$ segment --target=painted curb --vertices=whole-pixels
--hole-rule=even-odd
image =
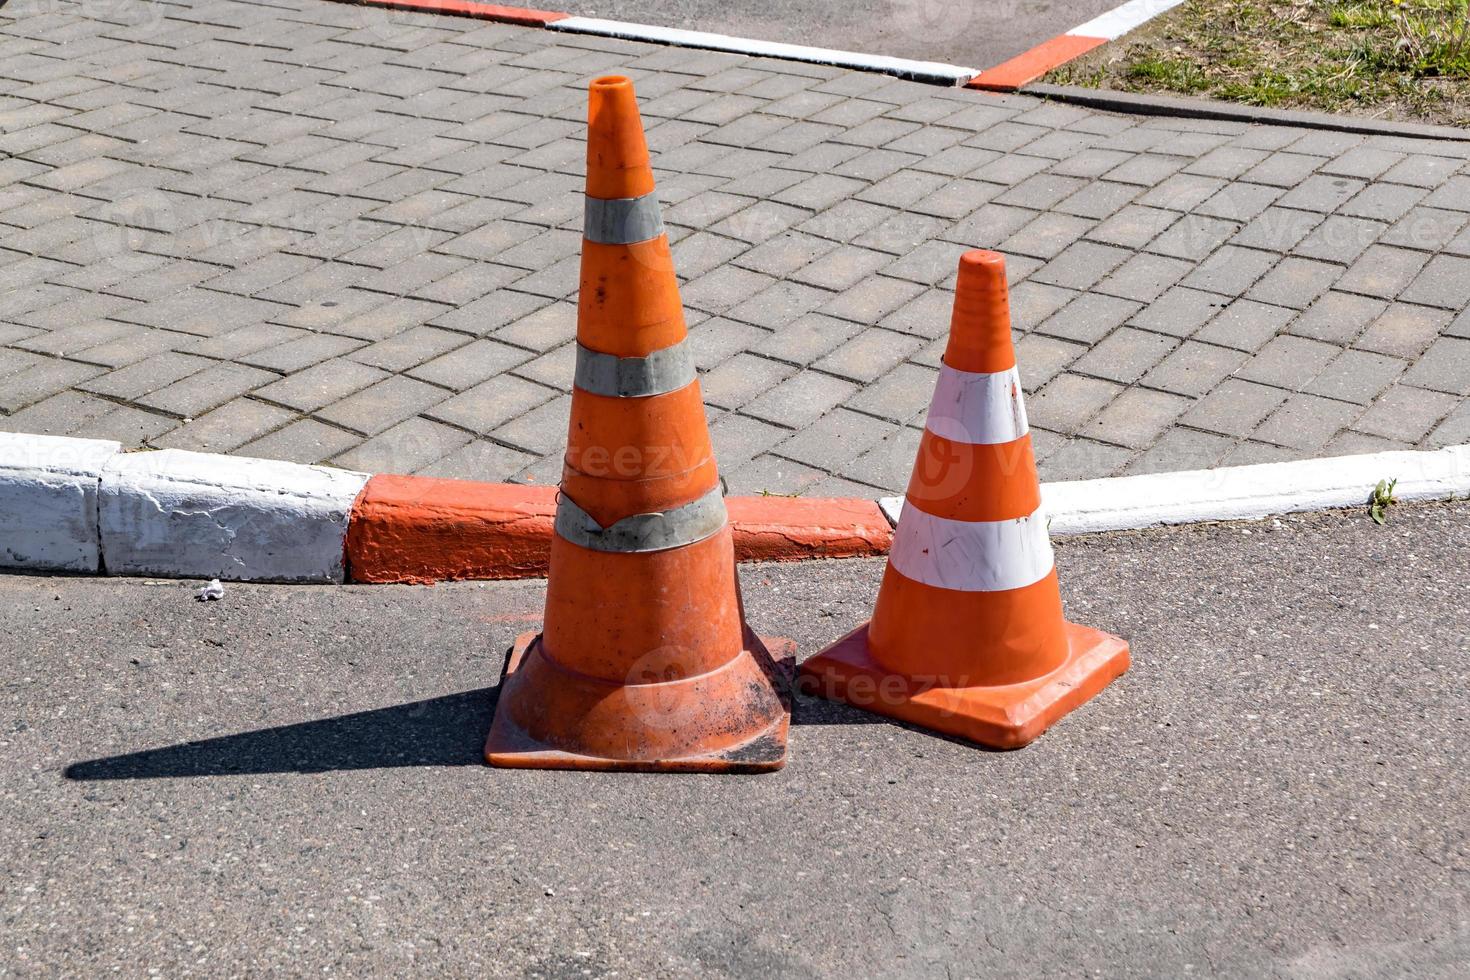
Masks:
[[[1378,481],[1398,479],[1394,494],[1401,502],[1443,500],[1470,494],[1470,449],[1469,445],[1430,451],[1402,451],[1234,467],[1042,484],[1042,497],[1051,535],[1068,535],[1143,528],[1162,525],[1262,518],[1296,512],[1365,506]],[[902,497],[888,497],[879,502],[886,516],[896,524],[902,510]]]
[[[118,442],[6,433],[0,433],[0,567],[39,571],[97,572],[100,565],[97,501],[103,467],[121,450]]]
[[[1171,96],[1153,93],[1135,93],[1075,86],[1036,83],[1023,85],[1020,91],[1024,94],[1108,111],[1133,114],[1222,120],[1251,124],[1305,128],[1414,139],[1428,139],[1465,142],[1470,140],[1470,129],[1404,121],[1381,120],[1318,112],[1240,105],[1209,99]]]
[[[978,69],[937,62],[920,61],[854,52],[728,36],[720,34],[577,16],[571,16],[546,24],[550,30],[665,44],[673,46],[720,51],[812,63],[887,74],[908,80],[948,86],[963,86],[978,74]]]
[[[103,469],[98,494],[99,528],[104,570],[109,574],[215,578],[244,581],[341,582],[345,578],[344,541],[353,504],[369,475],[331,468],[169,449],[155,452],[116,454]]]
[[[553,22],[571,16],[565,13],[473,2],[469,0],[332,0],[336,2],[354,5],[465,17],[529,27],[544,27]]]
[[[1015,91],[1057,67],[1070,61],[1101,45],[1118,38],[1179,5],[1184,0],[1131,0],[1060,35],[1052,38],[1007,61],[981,72],[968,83],[968,87],[1003,92]]]
[[[446,580],[520,578],[546,574],[558,490],[554,487],[486,483],[379,474],[371,479],[355,505],[345,541],[351,578],[353,582],[423,584]],[[891,528],[874,501],[854,499],[813,499],[770,497],[727,497],[726,504],[733,533],[737,560],[748,562],[885,555],[892,538]]]

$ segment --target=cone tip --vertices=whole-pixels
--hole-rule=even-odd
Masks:
[[[648,152],[633,82],[625,76],[610,75],[596,78],[589,83],[587,173],[587,194],[594,198],[609,199],[638,197],[653,191],[653,180]]]
[[[1011,338],[1008,292],[1004,255],[993,250],[975,249],[966,252],[960,257],[950,334],[944,357],[944,364],[959,370],[990,373],[1007,370],[1016,364]]]

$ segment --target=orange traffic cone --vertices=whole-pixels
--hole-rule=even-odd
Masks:
[[[802,665],[802,690],[996,748],[1020,748],[1128,669],[1128,646],[1123,639],[1065,621],[1011,338],[1004,258],[995,252],[975,250],[961,257],[950,335],[915,466],[871,621]]]
[[[609,76],[590,85],[587,190],[578,315],[578,346],[569,435],[552,541],[543,633],[521,636],[511,654],[485,753],[490,764],[510,767],[676,771],[761,771],[783,766],[790,710],[785,687],[768,647],[745,626],[736,576],[733,544],[658,202],[632,82]],[[785,660],[795,654],[790,641],[780,640],[778,652]]]

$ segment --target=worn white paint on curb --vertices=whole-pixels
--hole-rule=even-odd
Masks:
[[[1043,484],[1043,504],[1054,536],[1197,522],[1259,518],[1295,512],[1365,505],[1379,480],[1398,480],[1394,493],[1400,501],[1439,500],[1470,494],[1470,449],[1470,445],[1431,451],[1397,451],[1353,456]],[[900,496],[878,501],[885,515],[896,525],[904,502]]]
[[[353,504],[369,475],[318,466],[172,450],[116,455],[103,471],[100,489],[100,529],[105,568],[108,573],[293,582],[341,582],[344,577],[344,542]]]
[[[625,39],[799,61],[888,74],[905,79],[954,86],[963,85],[980,72],[976,69],[937,62],[920,61],[846,51],[735,37],[718,34],[593,18],[573,16],[545,24],[548,30],[615,37]]]
[[[1135,29],[1150,20],[1179,5],[1184,0],[1128,0],[1130,1],[1066,32],[1067,35],[1099,38],[1111,41]]]
[[[96,572],[99,568],[97,506],[99,485],[104,465],[121,450],[118,442],[6,433],[0,433],[0,567],[34,570]]]

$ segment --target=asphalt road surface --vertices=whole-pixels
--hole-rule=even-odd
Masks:
[[[1470,504],[1395,508],[1387,528],[1358,512],[1064,540],[1058,554],[1070,615],[1133,641],[1133,670],[1030,747],[1010,754],[980,751],[820,701],[798,702],[787,768],[766,776],[650,776],[489,770],[478,763],[504,647],[539,618],[542,583],[329,588],[231,585],[221,602],[195,603],[189,582],[0,576],[2,975],[374,975],[861,977],[994,976],[1460,977],[1470,953],[1467,710]],[[749,618],[758,629],[792,634],[808,655],[864,618],[883,563],[851,561],[743,568]]]
[[[989,68],[1119,5],[1122,0],[1081,0],[1069,3],[1051,0],[851,0],[570,0],[550,7],[573,14],[760,39],[948,63],[977,68]]]

